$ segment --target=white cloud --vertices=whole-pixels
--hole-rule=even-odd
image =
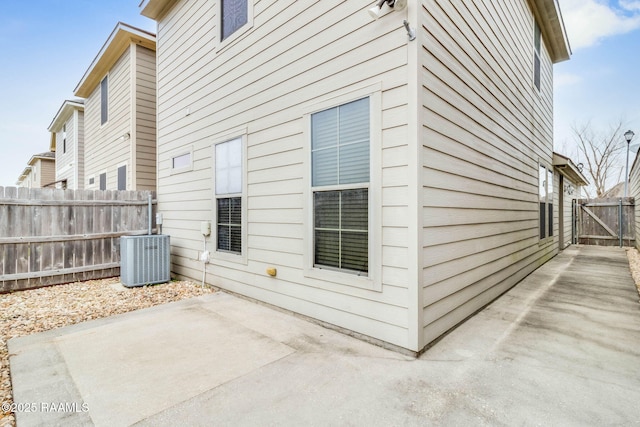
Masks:
[[[560,0],[561,8],[570,43],[574,51],[583,48],[598,44],[602,39],[640,29],[640,0],[619,0],[618,7],[605,0]]]
[[[631,11],[640,11],[640,0],[620,0],[620,6],[625,9]]]
[[[576,74],[570,73],[562,73],[556,72],[558,73],[554,73],[554,87],[556,88],[564,86],[568,86],[580,83],[583,80],[581,76]]]

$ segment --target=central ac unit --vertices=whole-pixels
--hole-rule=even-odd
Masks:
[[[170,279],[170,235],[144,235],[142,236],[122,236],[120,239],[121,261],[121,282],[124,286],[129,287],[141,286],[168,282]]]

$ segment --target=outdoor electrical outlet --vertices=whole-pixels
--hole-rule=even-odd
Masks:
[[[210,255],[209,251],[205,251],[200,254],[200,261],[204,262],[205,263],[209,263],[210,259]]]

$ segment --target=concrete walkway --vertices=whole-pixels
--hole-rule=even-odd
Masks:
[[[640,425],[640,303],[622,248],[570,247],[439,342],[417,360],[391,352],[295,317],[224,293],[220,293],[10,340],[11,370],[15,401],[36,410],[17,414],[18,427],[44,424],[117,426],[124,425],[316,426],[473,425]]]

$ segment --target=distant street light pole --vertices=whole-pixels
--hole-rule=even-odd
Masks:
[[[629,130],[623,134],[627,143],[626,167],[625,184],[624,193],[624,197],[628,197],[628,192],[629,170],[629,149],[630,143],[632,139],[634,136],[634,132],[630,130]]]

